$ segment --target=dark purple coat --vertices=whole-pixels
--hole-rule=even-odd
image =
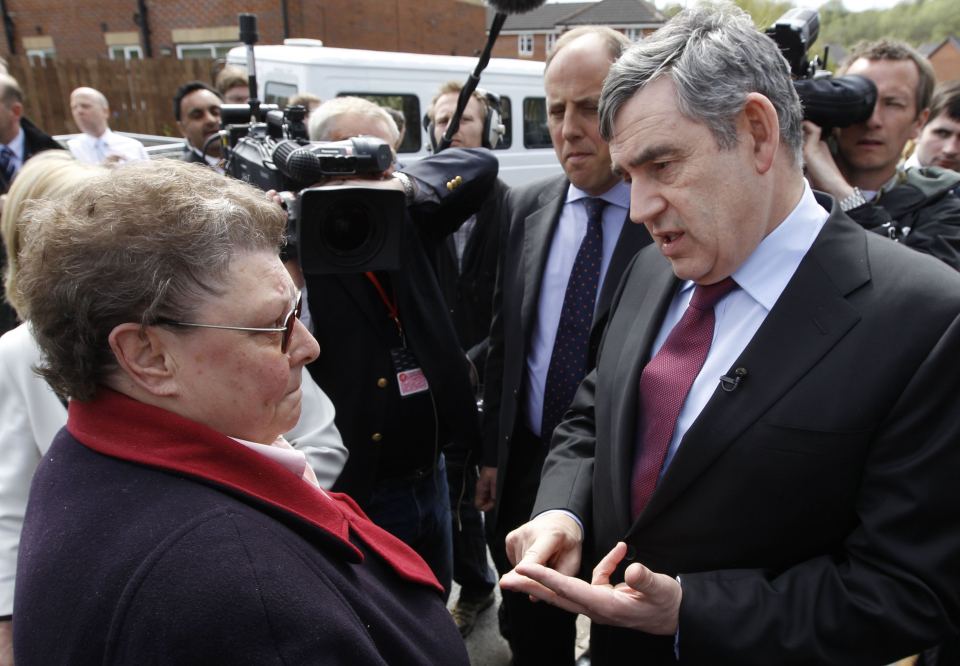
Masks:
[[[69,426],[60,432],[35,475],[21,542],[14,612],[15,656],[18,666],[69,664],[467,664],[466,650],[424,564],[404,546],[378,529],[341,496],[324,496],[282,467],[204,427],[105,390],[106,396],[86,404],[71,403]]]

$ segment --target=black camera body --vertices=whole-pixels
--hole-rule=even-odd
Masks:
[[[876,102],[877,92],[875,84],[865,77],[854,75],[831,77],[818,57],[808,60],[808,51],[819,35],[819,13],[812,9],[793,8],[787,11],[765,32],[778,46],[789,64],[797,92],[803,107],[804,118],[821,127],[826,135],[833,127],[844,127],[866,121],[872,113]]]
[[[252,104],[223,105],[221,113],[222,132],[227,142],[226,174],[266,190],[292,192],[293,196],[286,201],[289,219],[285,257],[298,257],[305,274],[345,273],[378,270],[396,270],[400,264],[399,248],[405,204],[404,194],[398,191],[359,187],[313,187],[319,182],[332,177],[378,178],[393,163],[393,153],[388,143],[373,137],[359,137],[337,142],[310,142],[307,137],[304,107],[294,106],[281,110],[273,105]]]

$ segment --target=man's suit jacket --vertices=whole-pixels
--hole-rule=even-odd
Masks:
[[[41,130],[28,119],[24,117],[20,122],[21,128],[24,134],[24,148],[23,163],[34,155],[45,150],[56,149],[64,149],[59,143]],[[16,313],[6,302],[4,298],[4,286],[0,282],[0,334],[13,329],[18,325]],[[0,172],[0,193],[6,193],[10,185],[4,174]],[[5,268],[5,252],[0,243],[0,276]]]
[[[522,413],[521,402],[530,334],[536,321],[542,278],[554,232],[564,205],[569,184],[565,176],[554,176],[510,191],[506,198],[504,214],[510,225],[494,298],[494,313],[491,327],[484,399],[484,465],[498,468],[497,497],[501,497],[502,486],[509,461],[510,443],[518,415]],[[594,330],[603,322],[623,270],[637,252],[652,241],[645,227],[631,223],[628,218],[623,227],[597,299]]]
[[[402,270],[389,273],[407,343],[415,355],[429,383],[435,406],[438,447],[453,443],[471,450],[478,446],[479,437],[475,399],[469,381],[468,364],[453,329],[430,259],[443,239],[476,210],[497,177],[497,160],[489,150],[450,149],[411,164],[403,170],[434,191],[430,201],[409,207],[401,242]],[[363,506],[376,485],[380,454],[384,447],[424,446],[424,442],[410,442],[399,435],[398,441],[375,436],[391,429],[390,414],[396,414],[399,391],[389,348],[395,344],[382,334],[387,315],[383,302],[363,274],[307,275],[308,300],[322,354],[308,369],[336,406],[336,424],[351,455],[334,488],[349,494]],[[450,190],[445,185],[460,176],[463,184]]]
[[[450,313],[460,343],[483,378],[493,306],[493,298],[500,253],[506,235],[507,222],[502,219],[503,201],[509,187],[498,179],[476,214],[474,227],[468,239],[459,266],[453,234],[449,235],[437,250],[435,261],[438,280]]]
[[[627,272],[612,309],[594,372],[584,381],[564,422],[556,429],[534,512],[565,507],[583,518],[598,558],[623,539],[629,546],[628,561],[640,561],[655,571],[680,577],[683,593],[679,623],[679,652],[681,664],[885,664],[940,642],[960,621],[960,511],[955,485],[960,475],[960,372],[960,276],[942,263],[863,230],[836,208],[772,310],[732,367],[748,370],[741,384],[730,393],[718,388],[685,437],[644,512],[632,523],[629,485],[635,450],[639,376],[679,282],[655,246],[641,252]],[[643,650],[647,664],[675,664],[673,637],[655,637],[628,630],[598,628],[591,646],[596,664],[606,664],[626,650]]]

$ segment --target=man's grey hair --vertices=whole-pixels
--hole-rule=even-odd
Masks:
[[[84,95],[93,98],[103,109],[109,109],[109,102],[103,93],[91,87],[79,87],[71,92],[70,98],[71,102],[76,95]]]
[[[309,135],[311,140],[320,141],[330,140],[331,134],[335,128],[337,120],[343,115],[360,116],[379,121],[385,125],[392,138],[392,145],[396,144],[399,137],[399,133],[396,123],[386,111],[375,103],[359,97],[344,96],[335,98],[322,103],[310,116],[309,123]]]
[[[615,117],[625,103],[645,86],[662,77],[670,77],[675,86],[679,111],[688,118],[707,125],[722,150],[732,149],[737,143],[736,117],[744,107],[747,94],[757,92],[768,98],[775,108],[779,119],[781,141],[790,148],[798,166],[802,160],[802,108],[790,76],[789,66],[772,39],[758,31],[747,14],[735,6],[725,4],[701,5],[682,11],[649,37],[631,47],[612,67],[604,84],[600,100],[600,131],[605,140],[610,141]]]

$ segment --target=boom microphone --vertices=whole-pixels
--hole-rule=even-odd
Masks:
[[[488,0],[488,4],[496,13],[511,14],[516,14],[529,12],[544,4],[545,0]]]

